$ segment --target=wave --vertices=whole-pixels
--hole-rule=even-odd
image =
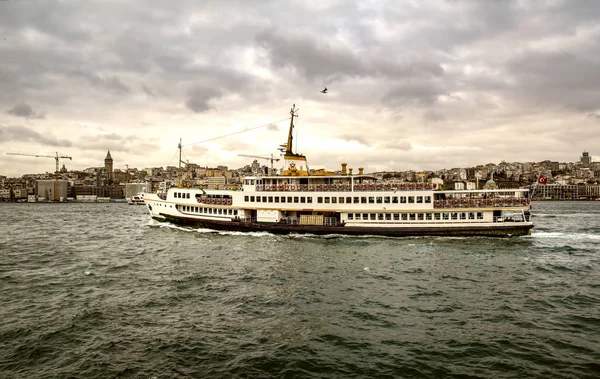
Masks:
[[[533,238],[546,239],[556,239],[554,238],[576,240],[581,241],[585,239],[594,240],[600,240],[600,234],[593,233],[561,232],[549,232],[537,230],[533,230],[531,235]]]

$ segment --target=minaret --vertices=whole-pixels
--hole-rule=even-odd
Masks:
[[[104,161],[105,165],[105,169],[107,174],[107,179],[108,183],[112,183],[113,179],[113,160],[110,154],[110,153],[109,149],[106,157]]]

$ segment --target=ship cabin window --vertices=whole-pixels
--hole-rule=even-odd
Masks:
[[[415,199],[414,196],[409,196],[408,199],[408,203],[415,203]]]
[[[279,198],[277,195],[275,198],[274,196],[274,201],[275,203],[279,203]]]
[[[218,214],[222,214],[222,209],[218,209]]]
[[[354,214],[350,213],[348,215],[348,220],[353,220],[353,215]]]
[[[352,203],[352,197],[346,197],[346,203],[348,203],[348,204]]]
[[[212,208],[208,208],[208,210],[209,212],[207,213],[212,214],[213,212],[212,213],[213,209]]]
[[[265,196],[262,197],[262,202],[267,202],[267,197]]]
[[[255,183],[255,181],[254,180],[250,180],[250,185],[254,185]]]
[[[400,203],[404,204],[407,203],[407,199],[406,196],[401,196],[400,199]]]
[[[468,215],[468,219],[470,220],[474,220],[475,219],[475,215],[474,212],[470,212]]]
[[[483,212],[477,212],[477,218],[478,220],[482,220],[483,218]]]
[[[369,203],[371,204],[375,203],[375,198],[373,197],[369,197]]]
[[[434,219],[437,220],[441,220],[441,214],[439,213],[435,213],[434,215]]]
[[[453,220],[457,220],[458,218],[458,214],[455,212],[454,211],[451,215],[451,219]]]
[[[376,197],[376,203],[381,204],[383,202],[383,198],[381,197]]]
[[[324,199],[324,203],[328,204],[329,202],[330,204],[330,198],[329,197],[325,197]]]
[[[401,216],[401,217],[403,221],[407,221],[408,219],[408,215],[405,213],[404,212]]]
[[[417,196],[416,199],[416,203],[423,203],[423,196]]]
[[[261,202],[261,197],[259,196],[256,197],[256,202]]]
[[[319,203],[323,203],[323,197],[317,197],[317,202]]]
[[[367,202],[367,198],[365,197],[361,197],[361,203],[366,204]]]
[[[449,220],[449,213],[443,213],[443,220]]]
[[[331,200],[332,203],[337,203],[337,198],[336,197],[332,197]]]
[[[268,197],[268,202],[271,203],[273,203],[273,197],[271,196]]]
[[[293,197],[289,196],[287,198],[287,203],[292,203],[292,198]]]
[[[190,199],[190,193],[186,193],[186,198],[189,199]]]
[[[393,215],[393,219],[396,221],[400,220],[399,219],[399,215],[398,213],[394,213]]]
[[[410,213],[409,215],[409,219],[412,221],[416,220],[416,214],[414,213]]]
[[[344,197],[339,197],[338,202],[338,203],[343,204],[344,202]]]
[[[424,202],[427,203],[431,203],[431,196],[425,196],[424,198]]]
[[[286,203],[286,197],[284,196],[283,195],[280,199],[281,203]]]
[[[364,220],[368,220],[368,215],[367,213],[363,213],[362,215],[362,219]]]
[[[461,220],[465,220],[466,218],[466,213],[462,212],[464,213],[460,213],[460,218]]]
[[[427,213],[425,219],[431,221],[433,218],[431,213]]]
[[[244,196],[244,200],[245,202],[249,202],[249,196]]]
[[[299,203],[299,197],[294,197],[294,203]]]
[[[393,198],[392,196],[392,203],[397,204],[398,202],[398,197],[394,196]]]
[[[371,213],[370,215],[370,219],[372,220],[376,220],[376,215],[375,213]]]
[[[379,213],[378,216],[378,220],[382,220],[384,219],[384,215],[383,213]]]
[[[417,219],[420,220],[424,220],[424,215],[423,213],[419,213],[418,215],[417,213]]]
[[[236,217],[238,214],[238,210],[233,210],[233,213]]]
[[[307,197],[307,203],[312,203],[312,197]]]
[[[360,203],[359,198],[360,197],[354,197],[353,199],[353,203],[357,204]]]
[[[390,203],[390,198],[391,197],[388,196],[384,197],[384,203]]]

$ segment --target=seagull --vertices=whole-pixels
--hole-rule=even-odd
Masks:
[[[324,88],[324,89],[320,91],[321,93],[326,94],[327,92],[327,87]]]

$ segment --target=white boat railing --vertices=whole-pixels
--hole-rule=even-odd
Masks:
[[[410,190],[442,190],[440,185],[427,183],[379,184],[369,183],[371,184],[355,184],[353,187],[349,184],[320,184],[310,185],[304,184],[266,185],[255,185],[255,191],[262,191],[271,192],[275,191],[286,192],[291,191],[295,192],[299,191],[304,192],[339,192],[341,191],[345,192],[353,190],[356,191],[373,191]]]

